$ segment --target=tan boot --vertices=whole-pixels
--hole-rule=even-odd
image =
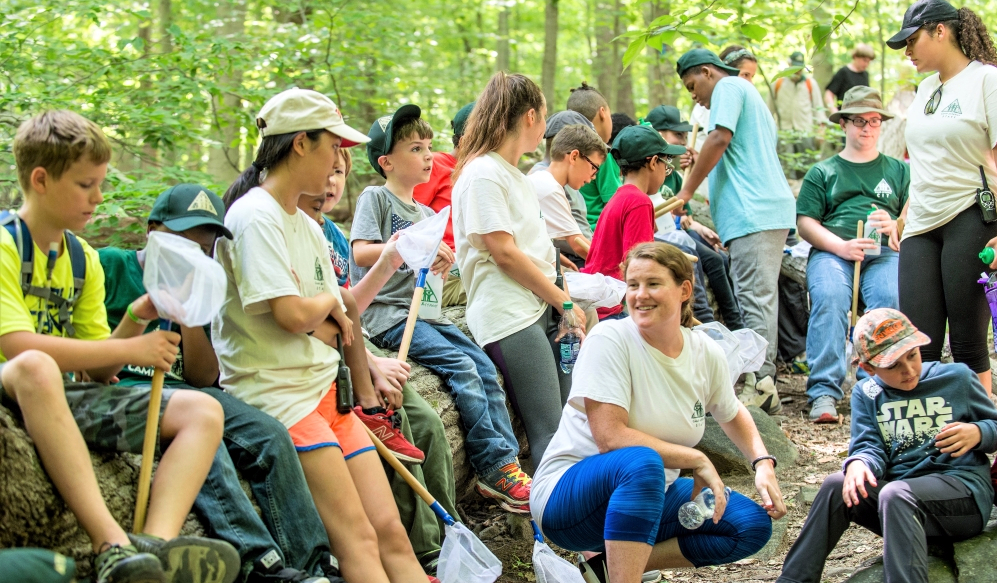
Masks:
[[[746,380],[745,388],[738,397],[746,406],[751,405],[756,406],[771,415],[779,414],[782,410],[782,405],[772,376],[765,376],[749,388]]]

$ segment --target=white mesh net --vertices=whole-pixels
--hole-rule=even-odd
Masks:
[[[533,556],[533,566],[537,579],[537,583],[586,583],[578,568],[556,554],[549,546],[537,540],[534,545]]]
[[[445,528],[445,537],[440,556],[437,575],[442,583],[493,583],[502,574],[502,565],[499,559],[469,530],[461,522]]]
[[[161,317],[189,327],[207,325],[221,307],[225,297],[226,277],[223,268],[216,262],[204,254],[197,243],[176,235],[155,231],[150,234],[145,253],[143,283]]]

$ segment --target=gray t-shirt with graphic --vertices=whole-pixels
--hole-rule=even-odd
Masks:
[[[365,189],[358,199],[350,234],[350,281],[356,284],[371,268],[357,266],[352,244],[358,240],[384,243],[396,232],[435,214],[432,209],[417,202],[412,205],[402,202],[384,186],[373,186]],[[372,338],[407,320],[416,281],[416,274],[410,266],[402,264],[383,287],[369,307],[362,314],[362,324]],[[450,324],[448,320],[442,318],[431,322],[439,324]]]

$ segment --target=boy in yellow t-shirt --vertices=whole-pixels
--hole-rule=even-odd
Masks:
[[[207,583],[231,583],[239,572],[238,554],[225,542],[178,535],[209,468],[222,436],[222,410],[214,399],[193,391],[164,390],[160,429],[164,450],[155,476],[144,534],[128,536],[112,517],[103,500],[90,463],[87,446],[106,451],[141,453],[149,396],[148,390],[107,385],[126,362],[168,370],[176,358],[179,334],[163,331],[141,334],[157,311],[146,294],[128,306],[128,316],[112,331],[108,327],[104,303],[104,275],[96,251],[70,232],[83,228],[102,199],[100,187],[106,174],[111,147],[98,126],[72,112],[51,110],[31,118],[19,127],[12,145],[25,204],[15,213],[0,213],[0,402],[22,415],[47,473],[93,542],[97,582],[193,581]],[[81,371],[94,382],[64,382],[59,373]],[[201,575],[198,563],[212,565],[212,575]]]

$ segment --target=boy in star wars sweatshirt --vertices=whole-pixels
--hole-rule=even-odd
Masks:
[[[919,348],[931,341],[897,310],[882,308],[869,311],[856,325],[853,341],[857,349],[859,365],[871,376],[854,387],[852,395],[851,441],[842,472],[829,476],[823,483],[800,534],[786,558],[778,583],[819,582],[826,558],[852,521],[884,537],[885,582],[927,582],[927,537],[942,536],[957,540],[979,535],[987,521],[994,497],[986,454],[997,450],[997,411],[975,374],[964,364],[922,363]]]

